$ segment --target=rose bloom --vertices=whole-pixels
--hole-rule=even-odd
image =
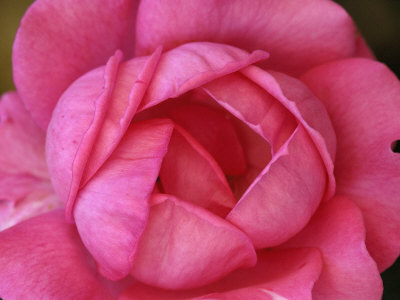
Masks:
[[[400,249],[400,158],[393,148],[400,135],[400,83],[386,66],[376,61],[346,12],[334,2],[325,0],[230,0],[141,0],[37,0],[28,10],[21,22],[13,48],[13,71],[17,91],[3,95],[0,106],[0,298],[10,299],[381,299],[383,289],[380,274],[397,259]]]

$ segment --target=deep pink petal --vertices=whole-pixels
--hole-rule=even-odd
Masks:
[[[65,223],[62,211],[54,211],[28,220],[0,233],[0,296],[5,299],[24,299],[28,298],[39,299],[112,299],[112,296],[93,267],[91,260],[80,240],[75,227]]]
[[[86,247],[98,263],[100,271],[105,277],[114,280],[118,280],[128,275],[132,267],[138,243],[147,223],[149,205],[148,200],[152,191],[158,175],[162,160],[166,152],[173,128],[172,122],[168,120],[157,120],[156,119],[133,124],[127,132],[115,151],[86,186],[81,189],[78,195],[74,214],[79,233]]]
[[[122,56],[119,51],[109,60],[106,66],[95,70],[85,75],[75,82],[63,95],[55,109],[49,127],[46,147],[47,159],[53,183],[57,192],[66,204],[66,217],[71,218],[75,198],[79,188],[87,182],[111,154],[124,134],[140,102],[150,80],[160,55],[160,48],[152,56],[135,59],[120,65]]]
[[[176,124],[174,133],[172,135],[168,150],[163,162],[160,172],[160,177],[163,190],[167,193],[175,196],[182,200],[186,201],[207,209],[224,218],[234,206],[236,201],[223,172],[211,155],[187,132]]]
[[[107,60],[117,49],[121,49],[128,57],[132,56],[135,36],[135,20],[138,1],[132,0],[110,0],[102,1],[80,0],[38,0],[30,7],[22,20],[13,48],[13,61],[14,79],[19,93],[35,120],[42,128],[46,129],[51,117],[52,112],[59,98],[65,89],[77,78],[95,67],[105,64]]]
[[[216,110],[211,109],[201,105],[191,104],[176,107],[168,113],[176,123],[180,125],[192,135],[213,157],[226,175],[242,175],[246,170],[246,162],[242,147],[232,122],[228,119],[227,115]]]
[[[313,290],[313,299],[329,300],[354,299],[381,299],[382,293],[382,282],[375,261],[372,259],[365,246],[365,230],[362,215],[358,207],[353,203],[345,198],[336,197],[322,204],[318,211],[304,230],[282,247],[316,247],[320,249],[322,253],[324,261],[324,267],[320,277]]]
[[[356,39],[356,50],[355,55],[356,57],[360,57],[369,58],[374,60],[376,59],[374,54],[368,45],[365,40],[362,36],[358,36]]]
[[[6,93],[1,97],[0,102],[0,171],[10,174],[16,174],[23,173],[30,174],[37,177],[47,179],[48,175],[45,157],[44,145],[45,141],[45,134],[34,122],[29,114],[26,110],[17,93]]]
[[[338,193],[344,195],[355,202],[362,210],[367,231],[366,244],[373,258],[377,261],[381,272],[393,263],[400,253],[400,189],[400,155],[391,150],[392,143],[400,138],[400,85],[398,80],[388,68],[381,64],[367,59],[350,59],[324,65],[313,70],[306,74],[303,79],[313,91],[325,104],[331,117],[338,139],[338,148],[335,166],[335,172],[338,184]]]
[[[136,260],[131,274],[140,281],[154,286],[171,289],[192,288],[210,283],[221,278],[237,268],[253,266],[256,262],[256,255],[249,239],[239,230],[229,223],[206,210],[175,198],[169,195],[152,195],[153,204],[151,208],[148,225],[140,242]]]
[[[150,287],[139,283],[135,283],[120,296],[119,300],[139,300],[158,299],[162,300],[171,299],[241,299],[296,299],[300,300],[311,299],[311,293],[314,283],[318,279],[322,266],[322,259],[319,251],[315,249],[292,249],[276,251],[274,250],[260,252],[257,265],[251,268],[235,271],[226,277],[219,281],[207,286],[195,289],[183,291],[168,291]]]
[[[256,248],[264,248],[278,245],[287,240],[301,230],[308,222],[318,206],[324,194],[326,186],[326,173],[319,155],[305,129],[300,125],[293,134],[249,187],[240,200],[226,218],[245,232],[251,239]]]
[[[355,27],[350,17],[343,8],[332,1],[308,0],[289,1],[269,0],[252,1],[251,5],[245,0],[235,0],[226,2],[215,0],[201,0],[191,1],[177,0],[168,2],[151,0],[145,0],[140,3],[137,20],[137,35],[136,54],[141,55],[149,53],[162,44],[167,50],[184,43],[195,41],[207,41],[230,44],[248,51],[259,49],[265,50],[271,53],[271,59],[265,63],[270,68],[291,73],[300,73],[315,65],[335,59],[353,55],[355,50]]]
[[[158,65],[151,83],[147,92],[139,108],[140,111],[153,106],[161,102],[170,98],[175,98],[189,91],[215,79],[237,71],[247,66],[264,59],[268,58],[269,54],[264,51],[256,50],[252,53],[227,45],[205,42],[197,42],[185,44],[163,54]]]

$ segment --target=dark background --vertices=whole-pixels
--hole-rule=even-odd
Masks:
[[[360,31],[367,41],[379,61],[386,63],[400,78],[400,0],[335,0],[346,9],[356,22]],[[12,82],[11,59],[11,49],[14,37],[20,20],[25,10],[34,1],[30,0],[0,0],[0,94],[6,91],[15,89]],[[382,274],[385,288],[383,300],[395,300],[400,299],[400,258],[394,265]]]

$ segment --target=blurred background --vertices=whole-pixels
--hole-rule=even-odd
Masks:
[[[386,63],[400,78],[400,0],[335,0],[340,4],[348,11],[355,21],[360,31],[375,54],[378,60]],[[15,89],[12,82],[11,55],[11,51],[13,40],[21,18],[25,10],[34,1],[30,0],[0,0],[0,95],[6,91]],[[394,265],[382,274],[385,288],[383,300],[395,300],[400,299],[400,258]]]

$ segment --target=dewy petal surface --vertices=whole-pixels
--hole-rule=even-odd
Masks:
[[[169,120],[158,120],[155,119],[132,124],[115,151],[86,186],[81,189],[78,195],[74,215],[79,233],[86,247],[98,263],[100,271],[104,276],[112,280],[119,280],[126,276],[131,270],[136,252],[138,242],[145,228],[147,222],[149,207],[148,201],[154,187],[160,168],[162,160],[166,152],[174,124]]]
[[[93,267],[89,256],[79,238],[75,226],[65,223],[63,211],[55,211],[28,220],[0,233],[0,296],[5,299],[24,299],[28,298],[39,299],[112,299],[112,296]]]
[[[400,86],[399,81],[391,71],[384,65],[368,59],[348,59],[323,65],[310,71],[302,78],[316,95],[323,101],[329,113],[338,138],[338,146],[335,170],[338,186],[338,194],[344,195],[356,203],[362,210],[366,228],[366,246],[382,271],[391,265],[400,254],[400,189],[400,157],[398,153],[394,153],[391,148],[392,143],[400,138]]]
[[[281,247],[315,247],[320,249],[324,260],[324,267],[320,276],[313,289],[313,299],[320,300],[370,299],[375,300],[381,299],[383,287],[377,266],[365,247],[365,231],[362,214],[358,207],[354,203],[343,197],[335,197],[323,203],[306,228],[286,244]]]
[[[163,290],[136,283],[122,293],[119,300],[143,300],[158,299],[162,300],[171,299],[221,299],[226,300],[235,299],[239,300],[246,299],[286,299],[311,300],[311,292],[315,282],[318,278],[322,268],[322,260],[320,252],[316,249],[308,248],[298,249],[261,251],[260,250],[257,265],[251,268],[238,270],[233,272],[226,277],[214,283],[200,288],[184,291],[171,291]]]
[[[187,1],[183,0],[167,1],[145,0],[140,2],[137,19],[137,34],[136,55],[150,54],[158,45],[162,45],[168,50],[180,44],[195,41],[207,41],[230,44],[248,51],[259,49],[271,52],[271,59],[265,64],[272,69],[288,72],[292,74],[299,74],[311,67],[324,62],[353,55],[355,50],[355,27],[350,17],[343,8],[332,1],[308,0],[287,1],[273,0],[260,0],[249,2],[245,0],[236,0],[228,1],[206,0]]]
[[[105,64],[107,60],[117,49],[121,49],[127,57],[132,57],[135,35],[135,20],[138,1],[134,0],[108,0],[104,1],[80,0],[38,0],[33,3],[22,20],[16,38],[13,49],[13,61],[14,79],[17,89],[36,122],[45,130],[50,120],[52,112],[59,98],[64,91],[73,81],[86,72],[98,66]]]
[[[160,194],[152,196],[152,204],[148,224],[139,245],[138,251],[132,274],[138,280],[157,287],[172,289],[192,288],[207,284],[219,279],[236,269],[242,267],[249,267],[255,265],[257,259],[255,251],[250,241],[246,235],[231,224],[202,208],[177,199],[169,195]]]

